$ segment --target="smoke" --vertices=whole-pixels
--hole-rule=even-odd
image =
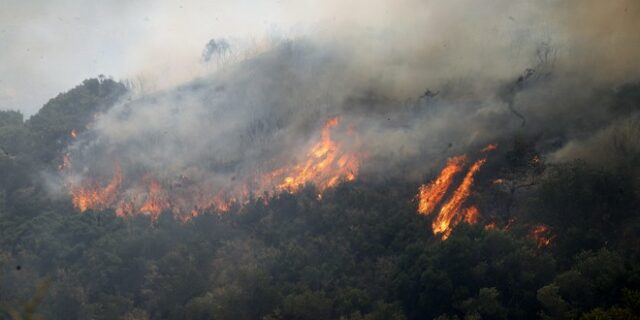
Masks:
[[[491,142],[507,140],[516,133],[539,137],[539,148],[557,162],[586,155],[623,135],[628,146],[637,134],[637,108],[627,112],[635,115],[631,120],[620,120],[620,114],[612,111],[614,87],[636,79],[640,70],[639,52],[640,6],[636,1],[598,1],[493,1],[489,2],[461,1],[440,2],[402,1],[393,5],[381,1],[325,4],[316,14],[319,22],[308,33],[278,41],[226,67],[171,88],[122,102],[98,118],[68,149],[73,161],[73,179],[110,178],[115,161],[121,166],[125,176],[140,180],[152,176],[174,192],[188,192],[184,184],[207,185],[211,190],[243,188],[252,178],[301,161],[318,138],[325,120],[339,115],[341,124],[332,131],[332,139],[343,142],[342,146],[360,157],[363,178],[399,177],[416,178],[443,164],[446,158]],[[224,42],[224,54],[231,50],[228,41],[212,40],[203,51],[208,61]],[[301,8],[292,3],[291,15],[300,13]],[[137,192],[134,183],[130,183],[126,192]]]
[[[622,169],[632,169],[637,172],[637,165],[640,161],[640,147],[637,142],[640,137],[640,114],[636,113],[628,118],[618,119],[602,129],[584,139],[570,141],[563,148],[551,154],[554,161],[561,162],[579,159],[586,160],[603,168]]]

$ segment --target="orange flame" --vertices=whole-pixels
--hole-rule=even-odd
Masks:
[[[89,209],[105,209],[111,204],[122,181],[122,173],[119,165],[117,162],[114,167],[114,172],[111,181],[104,187],[100,187],[96,182],[87,187],[77,187],[72,184],[69,185],[70,192],[72,196],[72,201],[74,205],[80,212],[84,212]]]
[[[463,221],[470,224],[474,224],[478,222],[479,211],[477,207],[473,206],[462,208],[462,206],[470,194],[470,191],[473,184],[475,175],[486,162],[488,158],[482,158],[471,165],[463,180],[453,194],[445,204],[441,206],[439,213],[432,223],[432,230],[435,235],[441,234],[443,241],[448,238],[454,226]],[[447,192],[456,174],[461,171],[466,158],[463,155],[450,158],[447,164],[436,180],[427,185],[422,185],[419,189],[417,197],[419,201],[418,208],[418,213],[424,215],[429,215],[438,205]],[[497,149],[497,144],[489,144],[480,151],[486,153]],[[486,226],[487,229],[496,228],[495,223]]]
[[[471,224],[476,224],[478,221],[479,211],[477,207],[473,206],[472,206],[463,210],[463,219],[466,223]]]
[[[452,227],[458,223],[462,218],[456,215],[459,213],[462,205],[470,194],[470,190],[473,183],[475,175],[486,162],[486,157],[475,162],[470,168],[463,180],[460,186],[456,189],[454,193],[447,203],[444,204],[440,210],[439,214],[432,224],[432,227],[434,234],[442,234],[443,240],[448,238],[452,230]]]
[[[329,118],[322,129],[320,141],[311,146],[303,160],[290,166],[283,166],[265,174],[259,174],[228,186],[217,186],[213,183],[191,180],[182,176],[171,183],[163,183],[150,175],[141,179],[142,183],[129,181],[123,187],[123,174],[117,164],[111,182],[103,188],[98,183],[83,181],[77,182],[69,175],[67,184],[74,206],[81,212],[91,209],[99,210],[113,208],[118,216],[124,217],[138,213],[150,215],[154,221],[163,211],[169,211],[182,220],[187,220],[207,210],[215,210],[221,213],[229,211],[236,206],[240,206],[247,202],[251,194],[262,194],[269,195],[274,191],[297,192],[306,183],[313,183],[321,194],[327,189],[335,186],[341,181],[353,181],[358,173],[360,159],[357,153],[345,151],[345,148],[331,137],[331,130],[339,124],[339,117]],[[60,167],[65,174],[70,174],[71,160],[66,154]]]
[[[536,241],[538,248],[545,247],[549,245],[550,245],[555,236],[551,234],[551,232],[548,226],[544,225],[537,225],[530,231],[530,236]]]
[[[165,193],[162,188],[159,182],[155,178],[150,178],[146,199],[138,211],[142,213],[147,213],[156,218],[161,213],[165,210],[167,210],[170,206]]]
[[[485,230],[496,230],[497,228],[497,224],[496,222],[493,222],[486,224],[484,227]]]
[[[321,194],[326,189],[336,186],[342,180],[349,181],[353,181],[358,173],[359,165],[359,161],[356,154],[346,152],[342,150],[341,145],[331,138],[331,129],[339,124],[339,117],[333,117],[326,122],[322,130],[321,136],[321,140],[308,151],[306,161],[291,167],[285,167],[279,168],[264,176],[262,185],[275,185],[278,191],[283,191],[296,192],[303,186],[308,183],[313,183]]]
[[[480,151],[484,153],[485,153],[496,150],[497,148],[497,144],[489,144]]]
[[[445,167],[436,180],[429,184],[420,186],[418,196],[419,203],[418,204],[418,213],[425,215],[429,215],[433,211],[444,196],[449,188],[456,174],[461,171],[465,160],[465,156],[457,156],[449,159]]]
[[[130,201],[121,200],[117,205],[115,211],[116,215],[120,217],[124,217],[130,215],[132,215],[135,211],[134,203]]]

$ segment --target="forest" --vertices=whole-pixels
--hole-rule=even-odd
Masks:
[[[585,319],[638,319],[640,315],[640,152],[628,144],[611,142],[623,160],[606,166],[580,158],[563,162],[547,161],[537,135],[516,131],[497,140],[498,149],[487,155],[487,165],[478,172],[468,201],[476,205],[481,215],[476,221],[461,221],[446,239],[432,233],[433,216],[416,213],[418,186],[433,180],[440,170],[425,171],[420,181],[389,177],[363,177],[342,182],[318,195],[317,187],[312,182],[295,191],[253,195],[241,205],[236,204],[223,213],[210,210],[185,221],[164,210],[156,216],[138,215],[122,217],[112,208],[78,211],[68,194],[52,196],[46,174],[57,170],[77,130],[80,136],[97,113],[105,112],[128,94],[129,86],[104,77],[90,79],[50,100],[34,115],[27,119],[18,111],[0,111],[0,319],[342,319]],[[630,83],[613,90],[596,92],[616,119],[632,119],[628,130],[637,130],[640,101],[640,83]]]

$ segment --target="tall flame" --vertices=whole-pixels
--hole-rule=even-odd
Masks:
[[[321,134],[321,141],[312,146],[308,152],[306,160],[291,167],[281,167],[264,176],[262,184],[265,185],[275,184],[278,191],[285,191],[294,192],[298,191],[300,187],[310,182],[314,184],[321,193],[328,188],[335,187],[342,179],[348,181],[354,180],[358,172],[359,165],[359,161],[355,154],[343,151],[340,144],[339,144],[331,138],[331,129],[339,124],[339,117],[333,117],[326,121]]]
[[[488,159],[485,157],[473,163],[466,174],[461,183],[456,189],[448,200],[441,206],[438,214],[432,222],[432,230],[435,235],[441,234],[443,240],[447,239],[452,231],[453,227],[462,221],[470,224],[474,224],[478,222],[479,211],[476,206],[462,207],[471,193],[471,189],[476,174]],[[424,215],[428,215],[435,210],[447,193],[453,181],[456,174],[462,171],[464,163],[467,158],[463,155],[450,158],[438,177],[432,182],[428,184],[420,186],[417,197],[418,201],[418,213]],[[486,153],[495,150],[498,146],[495,144],[489,144],[480,151]]]
[[[447,239],[451,232],[453,226],[463,219],[456,215],[461,212],[462,205],[470,194],[471,187],[474,181],[474,176],[486,162],[486,157],[475,162],[470,168],[459,187],[455,191],[451,198],[442,206],[437,217],[432,223],[432,227],[434,234],[442,234],[442,239]]]
[[[465,160],[465,156],[457,156],[449,159],[445,167],[436,180],[429,184],[420,186],[418,196],[418,213],[425,215],[429,215],[443,198],[453,181],[454,176],[461,171],[462,171]]]

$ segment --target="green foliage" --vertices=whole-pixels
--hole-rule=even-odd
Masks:
[[[542,304],[545,317],[556,319],[571,319],[582,313],[594,308],[598,310],[589,312],[593,314],[587,319],[598,319],[592,316],[598,316],[608,306],[614,306],[618,303],[623,302],[637,310],[634,306],[638,300],[637,291],[625,289],[625,287],[638,285],[629,279],[632,278],[623,258],[617,254],[605,249],[595,252],[584,252],[576,256],[574,264],[570,270],[558,274],[552,283],[538,290],[538,299]]]
[[[26,125],[33,136],[35,158],[42,162],[47,163],[53,160],[71,139],[70,133],[73,129],[79,133],[85,130],[86,126],[91,122],[96,114],[109,108],[127,92],[124,84],[100,77],[102,78],[85,80],[82,84],[67,92],[59,95],[45,104],[39,111],[27,121]]]
[[[621,306],[615,306],[608,308],[596,308],[584,314],[579,318],[582,320],[619,320],[617,319],[626,320],[637,319],[640,312],[639,305],[640,307],[640,291],[635,290],[623,289],[623,297]]]
[[[492,318],[525,318],[529,315],[534,314],[538,307],[533,293],[553,276],[554,264],[552,257],[540,253],[527,242],[519,241],[502,232],[493,231],[487,232],[478,227],[468,227],[462,226],[456,230],[448,240],[443,242],[432,242],[410,246],[404,260],[400,264],[396,282],[398,294],[405,303],[405,308],[417,312],[409,318],[419,318],[422,314],[432,318],[444,314],[463,316],[477,314]]]
[[[603,171],[592,168],[581,162],[577,162],[552,169],[540,188],[537,203],[541,215],[550,225],[564,229],[574,226],[587,227],[591,225],[607,226],[616,224],[632,215],[638,204],[634,195],[633,180],[628,176]]]
[[[39,113],[24,123],[19,112],[0,112],[0,302],[23,305],[34,297],[34,286],[46,278],[52,279],[47,289],[30,308],[28,313],[54,319],[347,319],[351,320],[416,319],[637,319],[640,312],[640,254],[637,179],[620,171],[607,171],[579,162],[548,168],[532,159],[539,155],[531,141],[516,137],[510,149],[492,159],[501,169],[487,167],[478,175],[475,199],[483,211],[478,225],[459,224],[445,242],[430,235],[431,217],[416,215],[413,199],[417,186],[403,181],[387,181],[382,185],[365,181],[342,184],[324,194],[321,202],[311,185],[296,194],[282,193],[264,202],[256,200],[223,216],[208,212],[184,224],[165,212],[155,223],[144,216],[121,219],[113,211],[76,213],[67,198],[51,199],[35,175],[40,169],[52,166],[61,151],[70,141],[69,132],[74,128],[80,133],[96,114],[116,102],[126,90],[121,84],[103,78],[90,80],[48,102]],[[531,225],[547,224],[555,237],[549,247],[538,248],[528,233]],[[507,230],[487,230],[482,226],[496,216],[515,223]],[[487,172],[495,172],[506,181],[502,187],[494,187]]]
[[[580,317],[581,320],[632,320],[637,319],[638,314],[633,314],[630,310],[616,307],[613,307],[605,310],[598,308],[591,311],[585,314]]]

